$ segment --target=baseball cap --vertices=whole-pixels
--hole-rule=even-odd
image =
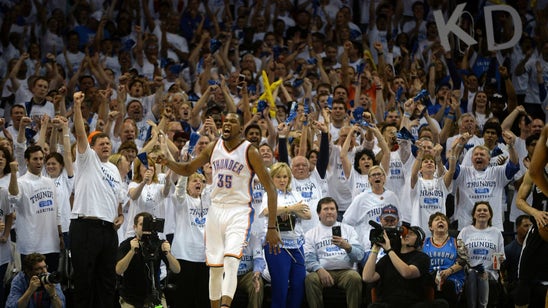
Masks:
[[[381,211],[381,216],[380,214],[381,219],[389,216],[399,219],[398,209],[393,205],[391,204],[384,206]]]

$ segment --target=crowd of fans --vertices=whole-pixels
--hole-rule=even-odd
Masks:
[[[204,232],[210,201],[212,166],[206,164],[190,177],[178,176],[157,162],[158,157],[167,155],[180,162],[188,162],[221,137],[226,114],[237,113],[243,122],[242,135],[258,149],[279,193],[279,230],[287,253],[282,256],[263,253],[267,211],[265,190],[256,176],[251,186],[255,213],[249,244],[241,259],[239,276],[252,304],[262,304],[264,282],[271,283],[274,306],[299,307],[303,301],[318,303],[318,287],[340,286],[333,270],[352,270],[360,274],[369,259],[367,282],[376,281],[372,252],[389,259],[394,245],[371,244],[369,220],[383,224],[391,205],[397,212],[395,226],[406,226],[417,239],[411,245],[423,242],[431,261],[428,275],[439,273],[452,292],[435,292],[452,306],[468,301],[470,307],[500,304],[512,306],[518,282],[519,251],[530,223],[548,224],[544,195],[544,208],[533,214],[518,204],[538,204],[529,196],[531,180],[526,195],[518,194],[548,114],[548,1],[506,1],[522,20],[514,20],[507,10],[497,10],[486,20],[484,7],[501,1],[470,1],[244,0],[95,0],[59,1],[23,0],[1,2],[0,97],[0,277],[11,276],[14,259],[36,253],[42,254],[50,272],[56,270],[60,252],[72,246],[70,230],[71,220],[81,218],[73,209],[74,182],[81,166],[76,163],[88,145],[77,138],[76,115],[81,113],[89,143],[103,161],[115,166],[123,183],[117,187],[124,221],[117,230],[119,242],[142,234],[135,215],[145,212],[166,220],[160,236],[172,244],[161,248],[180,262],[180,273],[171,279],[180,291],[169,302],[175,307],[209,307]],[[447,22],[460,2],[467,4],[456,24],[478,43],[470,45],[459,35],[449,34],[449,50],[441,45],[435,11]],[[531,305],[539,297],[537,281],[548,280],[543,271],[529,279]],[[517,45],[496,51],[488,46],[505,43],[515,36],[516,22],[522,22]],[[510,244],[503,267],[492,267],[493,256],[504,255],[504,244]],[[435,261],[437,249],[446,245],[452,261]],[[347,297],[347,302],[357,306],[371,299],[368,294],[358,299]],[[72,98],[80,92],[84,95],[78,111]],[[127,240],[122,257],[137,244]],[[341,224],[342,235],[325,231]],[[101,151],[95,140],[109,137]],[[3,301],[10,291],[0,288]]]

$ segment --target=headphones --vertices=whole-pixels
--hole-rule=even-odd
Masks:
[[[410,232],[416,233],[417,237],[417,238],[414,244],[415,245],[409,245],[409,247],[413,247],[417,249],[418,249],[422,246],[426,236],[424,231],[418,226],[409,226],[405,224],[401,226],[401,236],[404,237]]]

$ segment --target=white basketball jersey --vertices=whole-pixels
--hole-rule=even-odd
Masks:
[[[247,152],[251,143],[245,140],[241,144],[231,151],[227,150],[222,139],[218,139],[212,153],[210,162],[212,167],[213,179],[213,189],[211,195],[212,203],[220,204],[225,206],[236,205],[250,205],[252,198],[252,181],[254,174],[248,162]]]

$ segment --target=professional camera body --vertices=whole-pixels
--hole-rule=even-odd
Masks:
[[[140,248],[145,261],[150,261],[155,260],[158,258],[162,242],[159,238],[157,234],[163,232],[165,220],[161,218],[148,217],[144,216],[143,219],[142,234],[140,242]]]
[[[50,273],[44,273],[40,274],[37,276],[42,284],[43,285],[49,284],[53,284],[60,283],[62,280],[62,275],[58,272],[54,272]]]
[[[398,243],[400,242],[401,234],[402,236],[403,231],[401,227],[384,227],[372,220],[370,220],[369,223],[373,228],[370,232],[369,238],[372,244],[386,243],[383,236],[383,231],[387,231],[386,232],[391,244]]]

